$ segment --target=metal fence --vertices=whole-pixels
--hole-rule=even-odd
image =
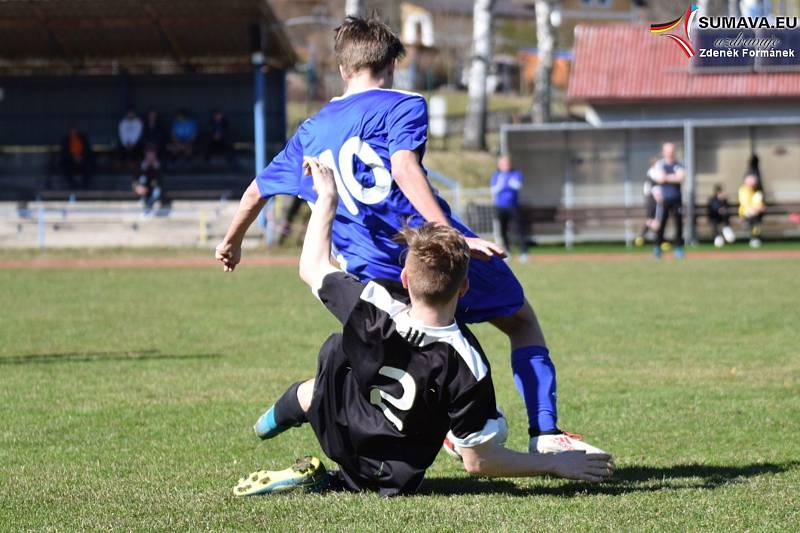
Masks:
[[[36,247],[40,249],[59,247],[200,246],[208,246],[219,236],[222,225],[226,224],[237,202],[225,200],[217,202],[175,202],[172,207],[161,207],[145,212],[138,202],[104,202],[97,204],[72,201],[60,202],[38,201],[21,204],[6,203],[0,205],[0,247]]]

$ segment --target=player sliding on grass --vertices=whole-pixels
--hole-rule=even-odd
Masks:
[[[331,265],[331,229],[339,200],[332,171],[314,159],[307,159],[317,196],[300,257],[300,276],[332,314],[344,325],[341,333],[330,335],[319,352],[316,378],[292,384],[255,425],[256,433],[265,440],[309,421],[325,454],[339,464],[339,472],[330,476],[317,458],[307,457],[283,472],[258,471],[240,481],[233,494],[254,495],[300,488],[311,491],[321,490],[332,484],[335,488],[376,491],[385,496],[415,492],[421,484],[426,470],[433,462],[446,434],[460,449],[466,471],[487,476],[527,476],[548,474],[598,483],[612,474],[615,467],[609,455],[575,451],[546,455],[514,452],[500,445],[508,428],[497,409],[489,364],[477,340],[467,328],[456,323],[454,315],[460,299],[469,291],[468,270],[471,252],[462,234],[446,225],[427,224],[402,230],[398,237],[409,248],[399,281],[383,280],[364,283]]]
[[[391,239],[403,225],[417,226],[427,222],[458,229],[464,236],[474,259],[469,270],[470,291],[457,303],[456,318],[463,323],[490,322],[508,335],[511,345],[511,362],[516,385],[525,402],[529,417],[530,451],[543,453],[577,449],[595,452],[601,451],[562,431],[557,426],[556,395],[556,373],[536,315],[525,298],[520,284],[502,259],[506,254],[496,245],[479,238],[452,213],[447,203],[433,192],[421,163],[425,150],[428,121],[426,101],[419,95],[391,89],[396,60],[404,54],[404,46],[385,24],[378,21],[348,18],[335,34],[335,53],[347,92],[327,104],[316,116],[305,121],[280,154],[260,173],[245,192],[231,226],[215,253],[227,272],[233,270],[241,259],[241,243],[246,232],[269,197],[278,194],[296,195],[312,203],[316,198],[310,177],[303,177],[303,156],[314,156],[333,170],[340,198],[333,230],[333,241],[337,259],[344,270],[363,281],[378,278],[400,279],[402,246]]]

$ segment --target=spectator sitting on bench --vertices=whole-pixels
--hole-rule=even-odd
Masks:
[[[162,183],[161,166],[155,146],[149,146],[145,148],[144,157],[139,170],[134,177],[132,183],[132,189],[140,198],[142,202],[144,210],[144,214],[149,214],[152,210],[156,202],[161,201],[162,195]]]
[[[143,127],[143,123],[133,107],[129,107],[125,115],[120,121],[118,127],[119,149],[121,161],[125,164],[130,164],[136,162],[141,158],[141,154]]]
[[[763,192],[759,178],[754,173],[749,173],[744,177],[744,182],[738,191],[739,207],[739,215],[749,228],[750,234],[750,247],[757,248],[761,246],[761,224],[765,207]]]
[[[187,111],[182,109],[177,112],[172,124],[171,137],[171,142],[167,147],[173,159],[176,160],[181,158],[188,159],[192,157],[194,153],[194,147],[198,132],[197,124],[195,120],[188,115]]]
[[[78,188],[85,189],[88,187],[91,176],[93,157],[91,145],[86,134],[80,131],[74,126],[70,126],[64,138],[62,139],[60,153],[60,167],[61,173],[66,180],[70,188]],[[76,175],[80,178],[76,182]]]
[[[150,107],[146,113],[143,127],[142,142],[143,146],[150,146],[154,147],[159,155],[163,155],[166,142],[166,135],[162,121],[158,112],[155,108]]]
[[[230,162],[232,157],[232,145],[230,141],[230,131],[228,118],[218,109],[212,113],[209,125],[209,136],[205,156],[206,162],[210,162],[211,158],[217,155],[224,156],[227,162]]]
[[[708,199],[707,206],[707,211],[709,222],[711,223],[714,236],[714,246],[719,247],[724,246],[725,242],[731,243],[735,242],[735,235],[729,223],[730,219],[729,207],[726,195],[721,184],[715,184],[713,190],[712,196]]]

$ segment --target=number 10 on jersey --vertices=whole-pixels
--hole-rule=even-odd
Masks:
[[[353,215],[357,215],[359,211],[355,201],[370,205],[379,203],[387,197],[391,189],[392,179],[391,174],[380,157],[373,148],[356,136],[352,136],[341,146],[337,161],[332,150],[328,149],[318,156],[321,163],[331,168],[335,178],[339,195],[346,209]],[[353,171],[353,157],[357,157],[372,170],[375,184],[371,187],[364,187],[356,178]]]

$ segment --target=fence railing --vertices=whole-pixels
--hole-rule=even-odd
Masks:
[[[84,236],[81,242],[88,247],[101,241],[108,246],[124,246],[130,243],[132,234],[150,232],[156,237],[153,241],[159,241],[164,245],[170,245],[172,236],[175,243],[181,245],[194,244],[203,245],[208,244],[213,224],[219,221],[235,203],[225,200],[214,202],[177,202],[178,206],[158,207],[146,211],[136,202],[110,202],[103,205],[89,204],[75,201],[53,202],[39,200],[29,203],[0,206],[0,235],[7,246],[21,242],[27,245],[33,244],[40,249],[45,249],[56,236],[60,238],[68,234],[79,234]],[[35,231],[35,239],[30,238]]]

